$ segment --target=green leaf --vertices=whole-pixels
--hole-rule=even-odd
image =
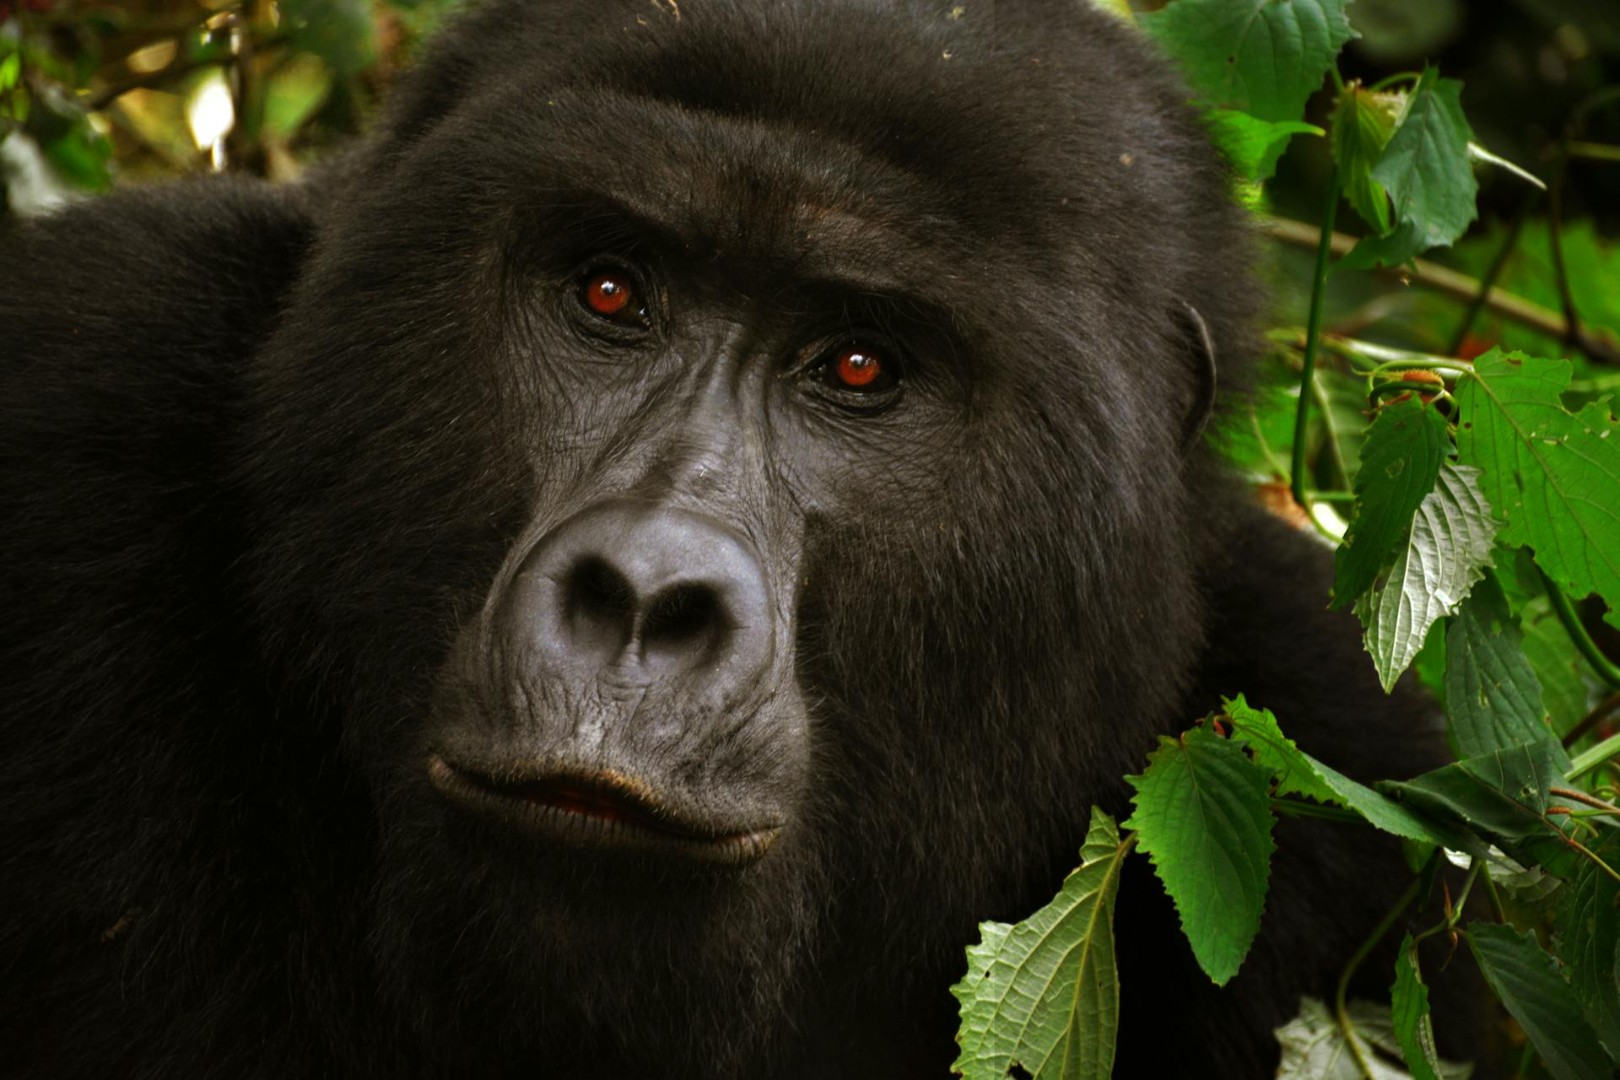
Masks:
[[[1415,397],[1380,409],[1362,445],[1360,466],[1354,478],[1355,515],[1336,554],[1331,607],[1347,608],[1373,585],[1381,569],[1389,565],[1409,544],[1414,513],[1434,488],[1441,466],[1450,450],[1446,418]]]
[[[1503,523],[1502,540],[1533,548],[1537,564],[1575,599],[1596,592],[1608,603],[1608,621],[1620,627],[1620,437],[1606,401],[1593,402],[1572,416],[1559,400],[1571,377],[1570,362],[1536,358],[1494,350],[1476,360],[1472,375],[1459,380],[1457,394],[1461,415],[1457,439],[1461,459],[1483,470],[1482,487]]]
[[[1373,659],[1384,689],[1388,692],[1419,651],[1434,621],[1456,610],[1490,562],[1497,527],[1479,487],[1477,470],[1447,462],[1441,466],[1434,490],[1424,497],[1416,512],[1406,550],[1399,555],[1383,582],[1356,602],[1355,611],[1365,627],[1365,647]]]
[[[1558,1080],[1585,1080],[1612,1075],[1613,1069],[1598,1040],[1580,1012],[1568,1006],[1569,989],[1557,968],[1556,961],[1542,949],[1533,937],[1504,924],[1476,922],[1469,925],[1465,937],[1489,985],[1521,1027],[1548,1068]]]
[[[1079,867],[1069,875],[1055,899],[1020,924],[982,923],[982,943],[968,950],[969,973],[951,990],[961,1003],[960,1054],[953,1066],[966,1080],[1003,1080],[1016,1065],[1037,1080],[1104,1080],[1111,1075],[1118,1021],[1119,989],[1111,921],[1121,868],[1130,845],[1121,843],[1114,820],[1094,807]]]
[[[1412,95],[1404,116],[1370,176],[1388,191],[1398,221],[1414,223],[1425,248],[1448,245],[1462,235],[1476,216],[1477,184],[1473,175],[1468,148],[1472,133],[1460,107],[1461,82],[1440,78],[1432,67],[1424,72]]]
[[[1620,244],[1601,234],[1590,221],[1565,221],[1559,235],[1559,247],[1567,273],[1567,281],[1582,325],[1591,330],[1620,330],[1620,290],[1612,286],[1620,277]],[[1552,256],[1549,223],[1541,217],[1523,221],[1516,241],[1496,282],[1504,290],[1556,311],[1563,306]],[[1507,226],[1497,223],[1474,230],[1447,254],[1457,268],[1477,278],[1488,273],[1504,245]],[[1533,355],[1558,356],[1568,347],[1563,340],[1511,325],[1512,339],[1520,349]],[[1483,312],[1476,331],[1486,340],[1501,340],[1509,327],[1502,318],[1488,311]],[[1447,329],[1455,318],[1452,304],[1444,305]]]
[[[1495,842],[1524,865],[1538,864],[1560,876],[1573,872],[1574,864],[1563,831],[1545,814],[1552,804],[1548,789],[1563,780],[1557,757],[1544,741],[1537,742],[1469,759],[1422,774],[1408,781],[1379,783],[1379,788],[1426,817],[1451,824]],[[1465,846],[1448,845],[1482,858],[1488,855],[1485,846],[1476,842]]]
[[[333,75],[317,55],[305,53],[293,56],[268,79],[264,107],[264,125],[266,129],[284,138],[292,138],[328,99],[333,85]]]
[[[1176,0],[1158,12],[1141,16],[1144,27],[1180,65],[1195,95],[1212,106],[1246,112],[1262,120],[1278,122],[1298,121],[1309,96],[1318,89],[1340,48],[1355,35],[1345,14],[1345,0]]]
[[[75,124],[68,133],[43,145],[44,154],[58,170],[75,185],[87,191],[104,191],[112,185],[109,164],[111,156],[111,144],[90,126],[86,118]]]
[[[1333,270],[1365,270],[1380,266],[1394,267],[1406,264],[1427,249],[1418,225],[1411,221],[1397,223],[1393,231],[1383,236],[1369,235],[1360,240],[1355,247],[1334,266]]]
[[[1250,707],[1242,694],[1224,703],[1226,718],[1232,723],[1233,737],[1246,743],[1256,762],[1274,775],[1277,795],[1298,795],[1320,802],[1354,810],[1373,826],[1400,837],[1453,848],[1466,841],[1449,829],[1442,829],[1413,814],[1411,810],[1384,795],[1349,778],[1299,750],[1295,743],[1283,734],[1274,715],[1269,710]]]
[[[280,0],[279,9],[284,22],[291,27],[290,39],[296,50],[316,54],[338,75],[352,75],[369,66],[376,57],[376,43],[371,11],[366,0]]]
[[[19,82],[21,69],[21,52],[6,50],[4,42],[0,40],[0,92],[8,91]]]
[[[1364,1080],[1364,1075],[1340,1026],[1325,1004],[1316,998],[1304,997],[1297,1017],[1274,1032],[1283,1050],[1276,1080]],[[1355,1039],[1370,1063],[1372,1080],[1410,1080],[1410,1074],[1392,1064],[1401,1058],[1401,1049],[1393,1029],[1389,1008],[1371,1002],[1352,1000],[1345,1007]],[[1440,1069],[1442,1080],[1463,1080],[1470,1075],[1471,1068],[1442,1062]]]
[[[1250,759],[1241,747],[1204,728],[1194,728],[1178,741],[1162,737],[1143,774],[1126,778],[1135,789],[1133,814],[1124,827],[1136,830],[1140,846],[1148,854],[1180,915],[1183,929],[1201,966],[1217,985],[1224,985],[1238,970],[1257,933],[1267,888],[1274,819],[1269,807],[1270,772]]]
[[[1206,113],[1204,119],[1213,140],[1239,175],[1252,181],[1263,181],[1271,178],[1278,162],[1294,134],[1324,135],[1323,129],[1310,124],[1296,121],[1275,122],[1263,120],[1241,111],[1214,108]]]
[[[1488,576],[1473,591],[1450,622],[1446,637],[1447,667],[1445,676],[1451,735],[1458,757],[1475,757],[1539,740],[1544,742],[1561,773],[1570,767],[1567,753],[1544,722],[1541,687],[1521,647],[1521,633],[1508,612],[1507,602],[1494,578]]]
[[[1365,222],[1379,234],[1388,232],[1393,224],[1388,196],[1383,187],[1371,175],[1393,134],[1407,103],[1407,96],[1401,92],[1378,92],[1351,82],[1339,93],[1331,122],[1331,141],[1333,156],[1338,167],[1344,196]]]
[[[1442,1065],[1435,1046],[1427,989],[1421,978],[1417,955],[1411,935],[1407,933],[1402,942],[1395,962],[1395,979],[1391,993],[1391,1018],[1394,1036],[1414,1080],[1439,1080]]]
[[[1563,896],[1558,915],[1561,951],[1567,964],[1568,978],[1589,1022],[1612,1058],[1620,1059],[1620,976],[1616,976],[1620,945],[1620,883],[1591,861],[1584,862]],[[1620,850],[1619,834],[1608,828],[1604,842],[1593,846],[1596,854],[1612,867]]]

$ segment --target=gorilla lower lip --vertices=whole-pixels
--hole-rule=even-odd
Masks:
[[[428,775],[435,788],[453,804],[484,817],[570,846],[673,857],[720,866],[744,866],[763,857],[779,834],[779,824],[733,831],[711,830],[675,817],[620,779],[607,775],[553,775],[507,781],[453,766],[442,757],[434,754],[428,761]]]

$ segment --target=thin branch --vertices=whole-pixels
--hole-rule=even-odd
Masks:
[[[1414,284],[1465,303],[1471,302],[1480,289],[1480,280],[1423,259],[1415,259],[1410,266],[1382,267],[1372,271],[1380,276]],[[1484,306],[1504,318],[1559,340],[1565,340],[1569,333],[1569,322],[1559,313],[1494,286],[1486,295]],[[1290,246],[1316,250],[1320,236],[1318,225],[1281,218],[1264,218],[1264,231]],[[1585,331],[1584,352],[1595,361],[1620,366],[1620,341],[1607,331]],[[1335,256],[1347,254],[1359,241],[1353,236],[1335,232],[1332,237],[1332,250]]]
[[[208,67],[223,66],[231,63],[234,59],[227,55],[192,61],[176,61],[155,72],[132,76],[88,95],[82,101],[83,107],[90,112],[102,111],[124,94],[141,89],[158,89],[166,87],[185,76]]]
[[[1518,243],[1526,218],[1541,194],[1540,189],[1531,189],[1525,196],[1511,219],[1507,235],[1477,287],[1446,351],[1453,356],[1459,353],[1496,283]]]
[[[1548,789],[1550,794],[1575,801],[1603,811],[1614,816],[1620,816],[1620,807],[1577,789],[1558,786],[1553,786]]]
[[[1312,282],[1312,294],[1303,357],[1301,387],[1296,414],[1290,476],[1292,494],[1296,503],[1308,511],[1310,506],[1306,490],[1307,446],[1307,426],[1314,381],[1314,368],[1321,335],[1322,314],[1325,306],[1326,282],[1330,262],[1331,240],[1341,192],[1341,175],[1336,167],[1330,179],[1326,207],[1321,225],[1314,233],[1316,256]]]
[[[1363,1075],[1370,1078],[1375,1075],[1357,1036],[1348,1012],[1347,995],[1350,982],[1360,965],[1395,925],[1404,912],[1418,896],[1420,882],[1414,879],[1382,920],[1363,941],[1344,968],[1336,986],[1334,1003],[1337,1022]]]
[[[1582,324],[1574,297],[1563,248],[1563,191],[1567,175],[1567,153],[1564,145],[1573,132],[1573,123],[1567,130],[1555,153],[1548,190],[1548,237],[1555,282],[1567,327],[1564,343],[1567,347],[1579,348],[1583,339]]]
[[[1620,163],[1620,146],[1598,143],[1582,140],[1571,140],[1567,145],[1567,151],[1570,157],[1594,161]]]

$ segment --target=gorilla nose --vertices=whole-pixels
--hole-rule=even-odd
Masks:
[[[608,677],[705,696],[713,693],[728,697],[768,667],[773,645],[771,609],[760,561],[746,540],[717,521],[682,510],[636,503],[609,503],[588,510],[559,526],[531,552],[518,585],[518,617],[525,620],[543,665],[583,681]]]

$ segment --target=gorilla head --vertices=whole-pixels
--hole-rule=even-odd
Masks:
[[[829,1016],[880,987],[892,1000],[921,976],[937,1003],[976,918],[1015,911],[1072,851],[1091,801],[1111,796],[1184,691],[1201,624],[1190,539],[1201,511],[1181,443],[1206,394],[1191,307],[1232,354],[1246,299],[1213,260],[1240,260],[1243,246],[1217,170],[1174,85],[1132,36],[1078,3],[933,10],[927,5],[602,3],[494,4],[442,39],[322,220],[316,255],[254,372],[253,585],[270,648],[300,685],[317,688],[374,802],[388,987],[456,986],[481,1004],[491,1044],[590,1045],[587,1061],[624,1039],[662,1061],[684,1045],[698,1062],[785,1036],[781,1016]]]

